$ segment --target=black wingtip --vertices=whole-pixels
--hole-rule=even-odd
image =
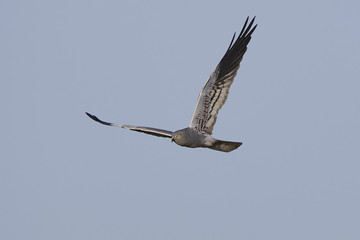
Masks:
[[[87,116],[96,121],[96,119],[99,119],[97,117],[87,112],[85,112]]]
[[[232,46],[233,43],[236,35],[236,32],[235,32],[229,46],[227,51],[229,51]]]
[[[87,116],[91,118],[93,120],[102,124],[110,126],[113,124],[106,122],[105,122],[101,120],[94,115],[90,114],[87,112],[85,112]]]

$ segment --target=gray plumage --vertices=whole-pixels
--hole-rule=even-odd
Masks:
[[[247,49],[247,46],[257,25],[253,26],[255,16],[248,25],[248,17],[236,41],[234,43],[235,33],[227,51],[209,78],[200,92],[194,113],[189,127],[173,132],[165,130],[146,127],[117,124],[102,121],[93,115],[86,113],[93,120],[105,125],[119,127],[160,137],[172,138],[172,141],[181,146],[193,148],[199,147],[203,147],[225,152],[229,152],[239,147],[243,142],[233,142],[218,140],[211,136],[217,117],[219,111],[224,104],[228,96],[230,87],[235,77],[240,66],[240,63]]]

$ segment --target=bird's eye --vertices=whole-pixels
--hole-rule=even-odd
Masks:
[[[178,134],[179,135],[176,135],[177,140],[178,139],[182,136]]]

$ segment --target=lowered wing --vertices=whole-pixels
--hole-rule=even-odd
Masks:
[[[242,30],[235,42],[234,43],[235,33],[227,51],[209,78],[200,92],[195,110],[192,119],[190,123],[190,127],[193,128],[199,132],[204,132],[211,135],[217,118],[218,112],[224,104],[228,95],[230,87],[235,77],[240,66],[240,63],[247,49],[247,46],[251,38],[251,34],[255,31],[257,24],[252,28],[255,18],[255,16],[248,25],[248,18],[247,18]]]
[[[95,121],[105,125],[111,126],[125,128],[134,131],[136,131],[152,135],[160,137],[172,138],[172,132],[170,131],[159,129],[147,127],[138,126],[134,126],[117,124],[106,122],[101,120],[95,116],[86,112],[87,116],[88,116]]]

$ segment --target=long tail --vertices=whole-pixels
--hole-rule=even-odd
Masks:
[[[212,147],[210,147],[211,149],[219,151],[228,152],[232,151],[236,149],[243,144],[241,143],[243,142],[232,142],[228,141],[216,140],[216,141]]]

